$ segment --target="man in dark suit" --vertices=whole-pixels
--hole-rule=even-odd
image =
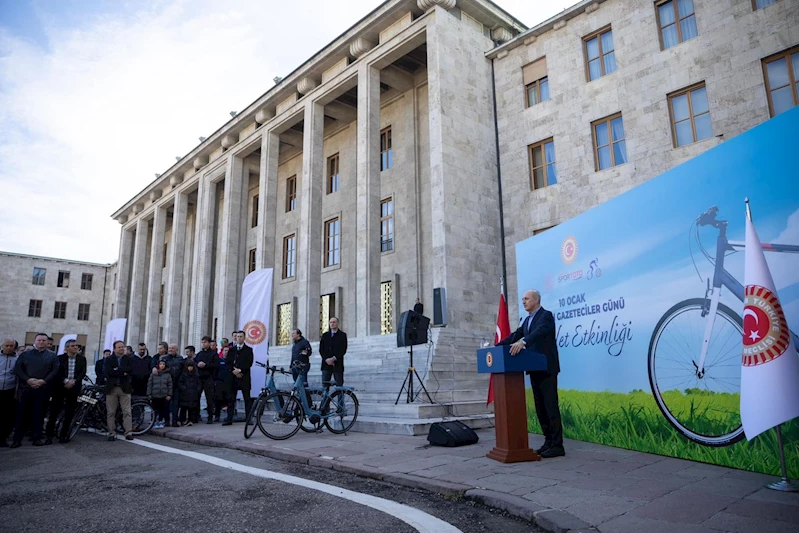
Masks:
[[[105,382],[104,367],[105,362],[112,353],[112,351],[108,349],[103,350],[103,357],[99,359],[95,362],[95,367],[96,385],[100,386],[104,386]]]
[[[121,407],[123,418],[123,425],[126,440],[133,440],[131,404],[133,362],[132,355],[126,354],[126,347],[122,341],[116,341],[113,346],[113,354],[105,360],[104,369],[105,376],[107,419],[107,424],[109,433],[108,440],[113,442],[116,438],[116,416],[117,408]]]
[[[329,383],[332,375],[335,379],[336,386],[343,386],[344,366],[344,358],[348,346],[346,333],[339,329],[339,321],[337,317],[332,317],[329,323],[330,329],[322,335],[320,342],[319,349],[322,360],[321,368],[323,383]]]
[[[59,372],[52,385],[52,396],[46,432],[45,446],[52,444],[55,433],[57,419],[62,409],[64,409],[64,416],[59,437],[59,443],[67,443],[71,422],[76,409],[83,379],[86,375],[87,369],[87,363],[84,355],[78,353],[79,347],[75,340],[68,340],[65,345],[65,354],[58,355],[59,363]]]
[[[34,348],[23,353],[16,361],[14,371],[17,378],[18,394],[15,430],[12,440],[11,448],[16,448],[20,446],[26,429],[31,428],[34,446],[43,446],[42,435],[43,420],[48,399],[50,395],[50,386],[57,376],[59,363],[56,354],[47,348],[49,343],[47,334],[40,333],[35,336]]]
[[[254,355],[251,347],[245,344],[245,335],[243,331],[236,331],[233,336],[235,342],[230,346],[226,360],[226,366],[230,369],[229,388],[229,402],[227,412],[227,418],[223,425],[231,425],[233,421],[233,415],[236,401],[237,391],[241,390],[243,396],[245,407],[245,421],[249,416],[252,404],[252,399],[250,394],[251,388],[251,368],[254,362]]]
[[[560,371],[554,317],[551,312],[542,308],[540,303],[541,297],[537,290],[529,290],[523,295],[522,302],[527,315],[523,318],[521,326],[508,337],[500,341],[499,345],[511,345],[510,354],[515,355],[526,348],[546,356],[547,362],[547,370],[529,372],[536,412],[545,438],[544,444],[536,451],[544,458],[551,458],[565,455],[561,418],[559,408],[557,386],[557,376]]]

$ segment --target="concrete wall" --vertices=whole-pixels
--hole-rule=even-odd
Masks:
[[[698,37],[661,51],[654,3],[608,0],[592,13],[579,15],[560,29],[548,31],[529,45],[522,45],[495,62],[498,117],[508,268],[508,287],[512,324],[517,313],[516,260],[514,244],[531,236],[534,231],[556,225],[622,193],[769,119],[761,59],[799,43],[799,2],[786,0],[754,12],[749,1],[694,0]],[[667,94],[700,82],[706,83],[714,137],[676,149],[673,145]],[[595,171],[591,122],[618,112],[623,114],[629,163],[605,170]],[[582,37],[611,24],[615,43],[617,71],[588,83],[586,79]],[[550,137],[554,137],[558,185],[531,191],[527,146]],[[521,67],[546,55],[551,99],[526,109]]]

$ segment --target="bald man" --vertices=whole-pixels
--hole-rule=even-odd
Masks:
[[[510,355],[516,355],[526,348],[544,355],[547,360],[547,369],[542,371],[528,371],[533,393],[536,412],[546,441],[537,451],[543,458],[551,458],[565,455],[563,444],[562,425],[558,401],[557,376],[560,371],[554,317],[551,312],[541,307],[541,294],[536,290],[529,290],[523,294],[522,303],[527,315],[522,317],[521,326],[509,336],[501,341],[499,345],[511,345]]]

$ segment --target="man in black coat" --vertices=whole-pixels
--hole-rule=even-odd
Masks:
[[[139,343],[138,348],[138,353],[133,356],[133,370],[132,377],[133,395],[140,396],[146,396],[148,380],[151,374],[152,366],[152,358],[148,353],[147,347],[145,343]]]
[[[219,357],[217,351],[211,348],[211,344],[212,340],[210,336],[203,336],[201,343],[202,350],[195,356],[195,361],[201,385],[201,390],[205,395],[207,406],[207,424],[213,424],[215,408],[215,398],[214,381],[219,364]]]
[[[544,444],[536,451],[544,458],[551,458],[565,455],[561,418],[559,407],[557,385],[557,377],[560,370],[554,317],[551,312],[541,307],[539,291],[529,289],[522,298],[523,305],[528,314],[523,320],[521,326],[508,337],[500,341],[499,345],[511,345],[510,354],[515,355],[526,348],[546,356],[547,362],[547,370],[529,372],[537,416],[545,438]]]
[[[59,440],[62,444],[68,442],[69,431],[73,416],[76,410],[78,398],[80,394],[82,382],[87,372],[87,364],[85,356],[79,353],[79,347],[76,340],[68,340],[65,345],[65,353],[58,356],[59,364],[59,373],[52,385],[52,395],[46,432],[45,445],[51,445],[55,435],[56,423],[61,410],[64,409],[64,415]]]
[[[226,365],[230,369],[229,388],[229,400],[227,412],[227,418],[223,425],[231,425],[233,421],[233,416],[236,400],[237,391],[241,390],[243,396],[245,407],[245,420],[249,417],[250,410],[252,405],[251,390],[251,368],[254,362],[254,354],[251,347],[244,343],[245,335],[243,331],[236,331],[233,336],[235,342],[230,346],[226,360]]]
[[[332,375],[335,379],[336,386],[343,386],[344,377],[344,356],[346,353],[348,345],[346,332],[339,330],[339,321],[337,317],[332,317],[329,323],[330,329],[322,335],[319,348],[320,354],[322,358],[321,370],[323,383],[329,383]]]
[[[14,371],[17,377],[19,393],[17,405],[16,422],[11,448],[21,447],[25,427],[32,427],[33,446],[42,446],[42,429],[45,407],[50,395],[50,386],[58,374],[59,362],[55,353],[47,349],[48,335],[41,333],[35,336],[34,348],[25,352],[17,358]],[[30,415],[32,419],[27,419],[26,415]]]
[[[107,424],[109,433],[108,440],[113,442],[116,438],[116,416],[117,408],[121,407],[123,418],[123,426],[126,440],[133,440],[131,404],[133,362],[133,356],[126,353],[126,347],[122,341],[115,341],[114,346],[114,352],[105,362]]]
[[[103,357],[99,359],[95,362],[95,367],[96,385],[100,386],[104,386],[105,382],[104,368],[105,362],[112,352],[112,351],[106,348],[103,352]]]

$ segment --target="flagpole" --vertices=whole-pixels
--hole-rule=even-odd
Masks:
[[[787,468],[785,460],[784,447],[781,430],[781,425],[777,425],[775,428],[781,469],[781,480],[776,482],[766,484],[765,486],[769,489],[786,492],[799,492],[799,485],[788,478]],[[749,197],[745,198],[746,210],[746,215],[750,222],[752,222],[752,218],[750,206]]]

